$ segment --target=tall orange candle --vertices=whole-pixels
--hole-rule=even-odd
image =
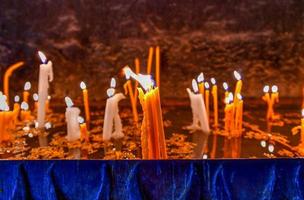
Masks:
[[[224,100],[225,103],[225,99],[228,98],[229,93],[228,88],[229,90],[228,84],[225,82],[223,82],[223,87],[225,91]]]
[[[22,102],[21,105],[21,115],[20,113],[21,120],[26,121],[27,121],[31,120],[32,116],[31,118],[31,110],[30,112],[29,107],[27,103],[26,102]]]
[[[80,84],[80,88],[82,89],[83,95],[84,108],[85,110],[86,121],[88,124],[89,127],[90,119],[90,111],[89,106],[88,91],[86,87],[86,84],[82,81]]]
[[[233,119],[233,106],[234,106],[232,102],[233,102],[233,97],[232,93],[229,93],[228,97],[226,98],[225,99],[225,110],[224,108],[225,116],[224,120],[225,124],[225,133],[229,136],[231,136],[231,134],[233,126],[232,127]]]
[[[24,86],[23,99],[24,102],[28,103],[29,95],[30,95],[29,91],[31,88],[31,83],[30,82],[26,82]]]
[[[218,92],[216,82],[217,81],[213,78],[211,78],[212,87],[212,91],[211,91],[213,99],[214,116],[214,126],[217,127],[218,127]]]
[[[149,49],[148,59],[147,64],[147,74],[151,74],[152,69],[152,65],[153,53],[154,49],[155,48],[151,47]]]
[[[265,85],[263,89],[264,94],[262,98],[267,104],[267,110],[266,119],[270,120],[272,117],[273,113],[272,102],[270,98],[269,90],[269,86],[267,85]]]
[[[209,83],[207,82],[205,82],[205,103],[208,121],[209,121],[209,115],[210,117],[209,113],[210,115],[209,100],[210,93],[209,88]]]
[[[34,106],[34,110],[37,111],[38,109],[38,98],[39,98],[37,93],[35,93],[33,94]]]
[[[301,112],[302,117],[301,122],[301,144],[304,144],[304,107]]]
[[[13,109],[14,116],[14,120],[13,122],[15,128],[15,125],[18,120],[19,115],[20,111],[20,103],[19,105],[20,98],[17,94],[14,98],[14,103],[15,101]]]
[[[236,109],[235,122],[235,133],[237,137],[241,136],[242,132],[243,113],[243,103],[242,96],[239,94],[237,94],[238,101],[237,106],[235,109]]]
[[[204,98],[204,95],[205,89],[204,78],[204,74],[202,73],[200,73],[197,79],[198,84],[199,88],[200,95],[201,93]]]
[[[275,85],[273,85],[271,89],[272,91],[270,99],[272,109],[271,118],[271,119],[275,119],[274,107],[275,103],[278,103],[279,101],[279,96],[278,87]]]
[[[235,88],[234,99],[234,103],[236,103],[238,99],[237,98],[237,94],[241,94],[242,84],[241,75],[236,71],[234,71],[234,77],[236,78],[237,82]]]
[[[155,75],[156,81],[156,86],[159,87],[160,87],[160,48],[158,45],[156,48],[156,71]]]
[[[78,123],[79,121],[81,135],[80,138],[81,140],[85,140],[87,143],[89,140],[89,139],[87,127],[86,123],[85,123],[83,118],[79,116],[78,119]]]

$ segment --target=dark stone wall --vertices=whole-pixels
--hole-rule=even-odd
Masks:
[[[303,83],[304,71],[304,0],[264,0],[260,1],[242,0],[135,0],[130,1],[120,0],[73,0],[69,1],[55,0],[38,0],[32,1],[10,0],[2,0],[0,4],[0,72],[2,76],[8,65],[23,59],[27,63],[24,68],[15,73],[12,79],[12,91],[21,91],[25,80],[32,80],[34,87],[37,81],[39,61],[37,57],[37,50],[42,50],[54,63],[55,80],[52,86],[52,92],[58,99],[68,94],[75,98],[80,95],[78,83],[82,80],[86,81],[91,92],[95,94],[96,99],[104,98],[106,89],[112,76],[119,77],[120,69],[127,64],[133,66],[133,59],[139,56],[144,71],[149,46],[160,45],[162,58],[161,79],[162,97],[186,97],[185,88],[190,86],[192,78],[202,71],[207,78],[216,77],[219,83],[226,80],[232,84],[233,78],[232,72],[236,69],[240,71],[244,77],[244,95],[249,96],[260,97],[263,84],[278,84],[282,96],[300,97]],[[122,78],[118,84],[124,83]]]

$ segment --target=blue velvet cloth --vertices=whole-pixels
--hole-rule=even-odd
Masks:
[[[175,160],[149,161],[135,160],[131,161],[77,160],[64,161],[60,160],[40,161],[0,161],[0,199],[39,199],[43,200],[54,199],[117,199],[121,200],[130,199],[192,199],[262,199],[303,199],[304,191],[304,170],[303,166],[304,160],[300,159],[280,159],[266,160],[259,159],[255,160],[242,159],[238,160]]]

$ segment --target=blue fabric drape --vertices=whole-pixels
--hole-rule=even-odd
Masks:
[[[39,200],[68,199],[117,199],[121,200],[146,199],[240,199],[303,199],[304,187],[304,171],[303,167],[304,159],[259,159],[253,160],[241,159],[239,160],[157,160],[153,161],[133,160],[108,161],[102,160],[72,160],[0,161],[0,199],[35,199]]]

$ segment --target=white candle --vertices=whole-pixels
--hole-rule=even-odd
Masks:
[[[104,120],[103,129],[103,139],[106,141],[111,139],[111,137],[116,138],[122,138],[124,135],[122,131],[122,125],[121,120],[119,114],[118,104],[120,100],[124,99],[126,97],[121,93],[119,93],[115,94],[115,89],[110,87],[107,91],[108,98],[106,104]],[[116,79],[112,79],[111,84],[111,86],[117,86],[115,85],[117,84],[112,81]],[[113,121],[114,123],[114,133],[113,130]]]
[[[53,74],[52,63],[53,62],[49,61],[47,63],[47,59],[44,54],[40,51],[38,53],[42,63],[40,66],[39,74],[38,93],[39,98],[38,101],[38,111],[37,116],[38,128],[43,128],[45,124],[45,105],[48,98],[48,94],[49,82],[52,82],[53,78]]]
[[[79,139],[80,139],[80,128],[79,124],[78,119],[80,113],[80,109],[76,107],[73,107],[73,103],[71,99],[69,97],[65,97],[65,101],[67,106],[65,114],[67,125],[67,137],[66,137],[68,141],[73,141]]]
[[[188,92],[191,104],[193,118],[193,122],[192,125],[188,126],[189,129],[196,130],[201,130],[206,133],[209,133],[210,131],[209,124],[207,116],[206,108],[204,102],[204,100],[201,94],[198,94],[198,86],[196,80],[193,79],[192,82],[192,87],[194,92],[193,92],[188,88],[187,87],[187,92]]]

